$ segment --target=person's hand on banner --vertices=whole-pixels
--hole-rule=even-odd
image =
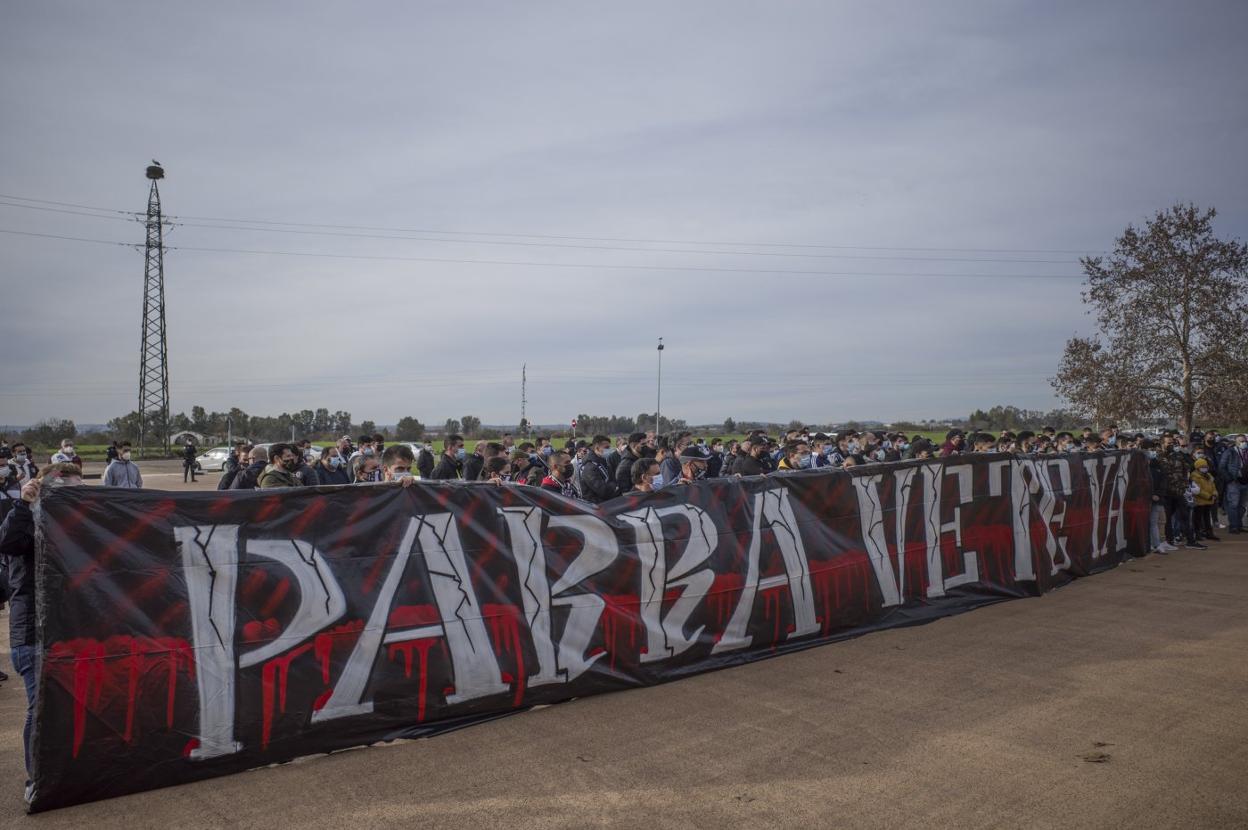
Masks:
[[[39,496],[41,485],[41,481],[37,479],[31,479],[22,486],[20,493],[21,499],[28,504],[33,503]]]

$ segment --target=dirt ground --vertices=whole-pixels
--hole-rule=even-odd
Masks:
[[[1248,606],[1248,537],[1226,537],[1209,550],[1148,557],[1039,598],[1002,603],[925,626],[890,631],[655,687],[578,700],[428,739],[310,758],[282,766],[25,817],[21,808],[23,692],[16,678],[0,685],[0,792],[0,826],[52,828],[363,827],[545,828],[626,827],[1021,827],[1248,827]],[[0,617],[0,646],[7,671],[7,626]]]

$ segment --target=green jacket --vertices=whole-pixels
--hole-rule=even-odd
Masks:
[[[258,482],[259,488],[263,489],[283,487],[297,487],[302,486],[302,482],[298,479],[296,475],[278,466],[269,465],[261,475]]]

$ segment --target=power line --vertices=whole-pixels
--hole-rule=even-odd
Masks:
[[[131,243],[71,236],[4,229],[0,229],[0,233],[32,237],[46,238],[90,243],[137,248],[139,243]]]
[[[282,221],[175,215],[171,217],[174,221],[232,222],[236,224],[269,225],[350,230],[473,236],[488,236],[530,239],[547,239],[577,241],[722,246],[771,247],[840,250],[864,250],[918,252],[922,251],[988,253],[1087,254],[1095,251],[1072,249],[1027,249],[952,247],[922,247],[838,245],[808,243],[752,242],[676,239],[657,239],[624,237],[560,235],[505,232],[467,231],[421,228],[404,228],[315,223],[282,222]]]
[[[1043,279],[1082,280],[1082,275],[1054,274],[1029,274],[910,272],[819,271],[813,270],[740,268],[710,266],[644,265],[546,262],[515,260],[490,260],[455,258],[415,257],[249,249],[197,246],[166,246],[166,251],[178,251],[296,257],[365,261],[418,262],[433,264],[458,264],[596,270],[605,270],[748,274],[868,278],[883,277],[955,278],[986,279]],[[0,233],[101,244],[129,246],[131,243],[4,229],[0,229]]]
[[[1048,264],[1078,264],[1075,259],[974,258],[870,254],[829,254],[785,252],[702,250],[683,248],[660,248],[617,245],[600,245],[548,242],[532,242],[509,240],[461,239],[442,237],[421,237],[325,230],[318,231],[274,228],[247,227],[186,221],[176,221],[178,226],[264,233],[272,233],[431,242],[466,245],[485,245],[656,253],[736,256],[830,259],[884,260]]]
[[[584,242],[604,242],[646,244],[674,244],[712,246],[767,247],[808,249],[920,252],[929,251],[958,253],[1083,254],[1099,252],[1087,249],[1040,249],[916,246],[874,246],[779,242],[754,242],[621,237],[450,230],[423,228],[404,228],[327,223],[311,223],[185,215],[173,215],[165,218],[176,221],[223,222],[239,225],[273,225],[292,228],[323,228],[353,231],[374,231],[396,233],[438,234],[445,236],[488,236],[521,239],[545,239]],[[6,194],[0,194],[0,198],[101,211],[136,216],[136,212]]]
[[[702,255],[867,260],[956,262],[963,263],[1077,264],[1078,260],[1058,259],[919,256],[891,254],[832,254],[756,251],[703,250],[684,248],[661,248],[618,245],[603,245],[448,238],[444,237],[410,236],[326,230],[319,231],[276,228],[249,227],[188,221],[172,222],[165,220],[167,224],[184,227],[267,233],[358,238],[473,245],[509,246],[654,253],[666,253]],[[77,210],[18,204],[0,201],[0,207],[6,207],[123,221],[138,221],[138,216],[101,215]]]
[[[8,207],[39,211],[82,216],[97,219],[104,219],[130,222],[139,220],[138,215],[128,216],[110,215],[104,215],[77,210],[18,204],[0,201],[0,207]]]
[[[686,272],[799,275],[868,278],[872,277],[975,278],[1032,279],[1082,279],[1082,275],[1046,274],[972,274],[908,272],[817,271],[813,270],[736,268],[709,266],[643,265],[547,262],[516,260],[488,260],[461,258],[412,257],[375,255],[341,254],[313,252],[186,246],[172,246],[169,250],[357,260],[420,262],[435,264],[464,264],[599,270],[656,271],[681,271]]]
[[[65,202],[25,197],[8,194],[0,194],[0,198],[24,202],[32,202],[42,204],[55,205],[63,207],[71,207],[104,212],[122,214],[129,216],[138,216],[140,212],[123,210],[112,208],[106,208],[96,207],[69,202]]]

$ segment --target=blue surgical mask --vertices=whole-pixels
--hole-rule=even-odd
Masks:
[[[329,459],[329,464],[331,468],[336,469],[342,467],[343,459],[339,456],[334,456]]]
[[[807,469],[811,468],[812,462],[812,456],[809,454],[803,454],[799,456],[799,467],[802,469]]]
[[[849,452],[854,453],[858,452],[860,446],[857,441],[849,441],[848,446]]]
[[[910,448],[910,444],[907,442],[902,442],[899,446],[900,450],[904,452]]]
[[[549,457],[553,451],[553,447],[549,445],[545,445],[541,450],[541,454],[546,457]]]
[[[657,490],[663,486],[663,478],[662,474],[658,474],[653,477],[652,482],[652,487]]]
[[[1157,452],[1154,450],[1149,450],[1147,454],[1150,459],[1156,459],[1157,457]]]
[[[456,455],[457,460],[462,461],[466,458],[467,453],[465,448],[462,447],[457,450]]]

